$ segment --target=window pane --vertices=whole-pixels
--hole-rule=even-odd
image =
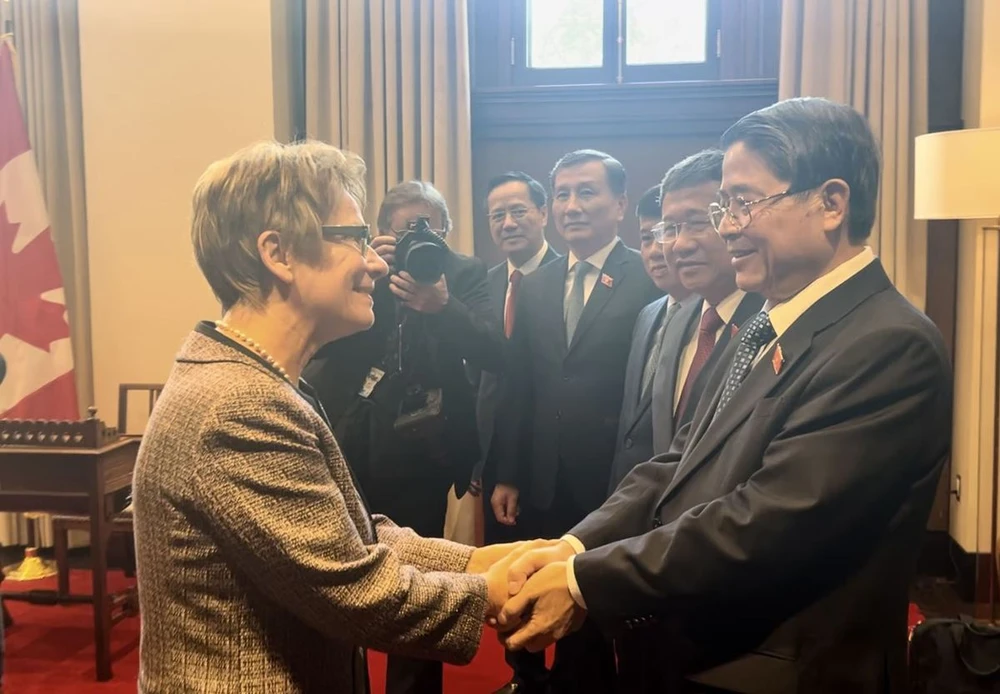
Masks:
[[[530,68],[568,68],[601,67],[603,63],[604,0],[527,0],[528,53],[526,65]]]
[[[707,0],[626,0],[626,56],[628,65],[645,65],[691,63],[701,63],[706,61]]]

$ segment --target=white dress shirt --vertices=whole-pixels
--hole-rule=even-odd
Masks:
[[[685,346],[682,352],[676,381],[673,408],[675,413],[696,353],[700,330],[700,321]],[[715,338],[717,344],[723,332],[728,326],[746,293],[738,289],[721,301],[715,308],[722,321],[723,325],[717,329]],[[709,302],[702,300],[701,317],[711,308]]]
[[[617,235],[611,242],[586,258],[580,259],[571,250],[568,254],[568,270],[565,284],[564,297],[564,305],[568,304],[580,260],[585,260],[597,270],[588,274],[584,279],[584,306],[587,302],[601,274],[608,257],[620,240]]]
[[[872,249],[867,246],[854,257],[835,268],[825,275],[815,280],[790,299],[777,304],[766,302],[762,310],[768,314],[777,337],[759,352],[754,362],[755,366],[764,354],[768,353],[773,346],[788,329],[810,308],[823,297],[837,288],[860,272],[876,259]],[[574,556],[567,560],[567,581],[569,590],[575,602],[586,610],[586,605],[575,576],[573,565]],[[581,541],[574,536],[567,534],[562,537],[573,549],[576,555],[586,550]]]
[[[523,277],[530,274],[540,267],[542,260],[549,249],[547,242],[543,240],[543,244],[540,250],[531,258],[519,267],[515,266],[508,257],[507,264],[508,281],[505,288],[504,303],[504,315],[503,317],[506,324],[507,302],[507,296],[509,292],[510,284],[510,276],[516,270],[520,271]]]

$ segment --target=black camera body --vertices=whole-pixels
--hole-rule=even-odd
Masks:
[[[409,224],[407,231],[396,240],[395,261],[397,271],[407,271],[416,283],[425,284],[434,284],[442,277],[448,249],[444,241],[430,229],[429,217],[421,216]]]

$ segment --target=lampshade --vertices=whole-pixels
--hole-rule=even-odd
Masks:
[[[916,219],[975,219],[1000,217],[1000,128],[984,128],[942,132],[922,135],[915,138],[914,162],[914,215]]]

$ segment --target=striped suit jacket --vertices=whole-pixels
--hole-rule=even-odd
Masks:
[[[380,516],[370,516],[326,421],[303,396],[253,354],[201,323],[184,344],[149,421],[136,464],[133,495],[139,593],[142,618],[139,691],[146,694],[198,692],[218,693],[363,692],[368,688],[363,648],[460,663],[469,662],[478,648],[486,607],[486,586],[483,578],[462,574],[473,549],[438,539],[424,539]]]

